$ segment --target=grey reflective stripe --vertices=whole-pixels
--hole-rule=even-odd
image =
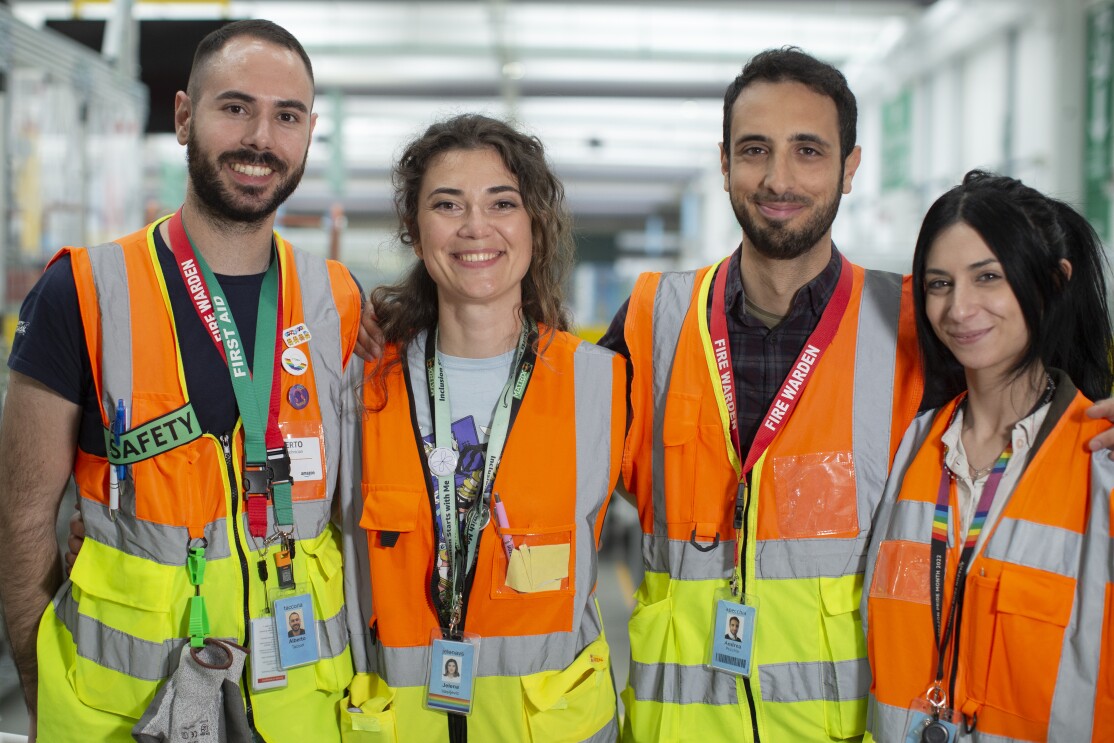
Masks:
[[[126,545],[126,553],[167,566],[185,566],[190,533],[186,527],[164,525],[139,519],[129,514],[118,512],[112,517],[107,507],[96,501],[85,499],[81,503],[81,510],[88,538],[118,549]],[[231,553],[225,519],[221,518],[205,525],[206,559],[212,561],[230,557]]]
[[[866,658],[831,663],[826,661],[764,664],[759,666],[761,694],[763,702],[788,703],[815,701],[850,701],[866,698],[870,684],[869,667]],[[702,665],[660,664],[645,664],[632,661],[630,669],[630,685],[636,700],[676,704],[732,705],[739,703],[735,676],[714,671]]]
[[[763,579],[793,579],[826,577],[834,578],[863,573],[865,568],[867,534],[849,539],[824,539],[764,540],[756,542],[755,575]]]
[[[1091,484],[1089,519],[1080,552],[1075,611],[1065,633],[1051,711],[1048,740],[1091,740],[1093,732],[1096,689],[1099,682],[1099,664],[1102,653],[1102,635],[1097,629],[1104,626],[1105,596],[1107,586],[1114,580],[1114,545],[1111,541],[1111,493],[1114,488],[1114,463],[1110,462],[1106,450],[1091,454]]]
[[[736,539],[723,540],[714,548],[703,551],[693,546],[689,540],[672,540],[663,535],[652,535],[642,534],[642,553],[645,570],[649,572],[669,573],[674,580],[690,580],[729,579],[734,565],[734,554],[736,547]]]
[[[580,627],[577,632],[563,632],[526,636],[483,636],[481,651],[478,655],[477,676],[510,676],[519,677],[546,671],[564,670],[588,644],[599,636],[602,626],[596,613],[594,595],[587,598],[585,603],[593,609],[584,612]],[[390,686],[400,687],[424,686],[428,680],[428,645],[413,647],[392,647],[376,644],[376,650],[379,655],[371,664]]]
[[[930,411],[916,416],[905,433],[899,446],[875,521],[876,527],[873,531],[868,551],[860,609],[864,635],[867,633],[869,619],[867,605],[876,559],[882,543],[885,539],[902,539],[907,537],[893,535],[891,519],[897,497],[907,468],[919,450],[931,426],[935,414]],[[930,515],[927,521],[916,522],[922,524],[928,524],[924,538],[913,536],[912,541],[928,541],[932,520]]]
[[[149,681],[159,681],[169,676],[176,666],[181,647],[187,642],[189,638],[171,638],[160,643],[147,641],[108,626],[91,617],[78,613],[78,606],[72,595],[71,585],[67,580],[55,600],[55,613],[73,638],[77,654],[85,659],[129,676]]]
[[[328,495],[336,492],[338,473],[335,464],[339,459],[341,448],[341,420],[342,396],[355,394],[354,390],[344,384],[344,348],[341,335],[340,315],[331,286],[327,263],[325,258],[292,249],[302,297],[302,311],[305,323],[313,336],[308,343],[324,436],[325,499],[312,501],[295,501],[294,506],[296,534],[299,539],[311,538],[322,532],[331,517],[331,500]],[[270,517],[273,509],[267,509]]]
[[[671,704],[737,705],[739,701],[735,675],[713,671],[703,666],[685,665],[668,663],[658,664],[644,664],[631,660],[629,685],[635,700]]]
[[[118,400],[123,399],[128,410],[132,409],[132,330],[127,272],[123,248],[119,243],[106,243],[87,250],[92,270],[101,322],[102,397],[101,402],[107,420],[111,422],[114,418]]]
[[[618,722],[617,718],[612,718],[600,731],[581,742],[584,743],[611,743],[618,740],[619,735]]]
[[[756,571],[765,579],[835,578],[863,572],[865,567],[865,548],[868,538],[864,535],[854,539],[759,540],[756,544]],[[733,570],[736,541],[732,539],[723,540],[714,548],[704,551],[698,549],[687,540],[672,540],[665,536],[642,534],[642,551],[644,568],[650,572],[669,573],[673,580],[702,580],[729,579]]]
[[[931,534],[935,511],[935,503],[926,501],[900,500],[892,506],[892,518],[888,528],[885,533],[885,540],[898,540],[926,544],[931,543]]]
[[[667,394],[669,389],[675,354],[684,320],[693,299],[694,272],[662,274],[654,298],[652,334],[652,386],[653,404],[651,466],[654,524],[654,534],[667,535],[666,516],[666,494],[664,490],[664,452],[663,435]]]
[[[101,403],[105,416],[103,420],[113,422],[118,401],[122,399],[129,416],[128,424],[135,425],[131,418],[133,389],[132,330],[127,269],[122,245],[112,242],[93,247],[86,251],[90,261],[100,318],[101,344],[100,352],[101,380]],[[119,487],[119,504],[121,513],[135,513],[135,495],[133,483],[130,479]],[[91,536],[98,536],[90,531]]]
[[[1029,521],[1001,518],[984,548],[984,555],[988,558],[1039,569],[1074,578],[1078,571],[1080,550],[1083,542],[1082,535],[1060,528]]]
[[[890,741],[899,742],[905,740],[905,728],[909,711],[908,708],[898,707],[881,703],[871,695],[868,728],[875,741],[889,743]],[[989,734],[983,731],[977,726],[973,733],[966,733],[961,725],[955,743],[1025,743],[1024,740]],[[1079,741],[1090,740],[1090,735],[1086,738],[1049,736],[1047,740],[1055,742],[1062,741]]]
[[[574,603],[572,627],[580,627],[583,613],[594,614],[595,608],[591,595],[597,580],[598,556],[595,534],[596,521],[608,495],[611,479],[609,454],[612,450],[613,353],[587,342],[581,342],[574,351],[574,404],[576,467],[575,537],[576,543],[574,596],[588,598]]]
[[[55,613],[72,636],[78,654],[87,660],[129,676],[149,681],[160,681],[168,677],[176,667],[181,648],[189,638],[173,638],[160,642],[147,641],[113,628],[89,616],[79,613],[77,604],[73,598],[71,584],[67,581],[55,599]],[[347,646],[347,632],[343,609],[328,620],[315,620],[321,659],[332,658],[344,652]]]
[[[860,658],[835,662],[822,661],[762,664],[759,669],[763,702],[848,701],[865,698],[869,691],[871,678],[867,658]]]
[[[323,659],[336,657],[344,653],[348,646],[346,607],[343,604],[337,614],[325,620],[316,619],[315,624],[317,631],[319,656]]]
[[[895,274],[867,269],[864,279],[856,341],[852,430],[854,469],[860,534],[869,534],[876,509],[880,501],[890,469],[891,426],[895,381],[896,357],[902,293],[902,276]]]
[[[362,481],[361,424],[364,410],[362,401],[357,394],[342,395],[341,453],[337,464],[340,484],[336,495],[343,559],[342,564],[349,636],[354,666],[356,673],[370,673],[379,669],[373,668],[374,658],[371,652],[369,624],[372,608],[367,532],[359,527],[363,506],[361,486]],[[357,391],[363,382],[365,365],[357,360],[348,365],[346,386]]]

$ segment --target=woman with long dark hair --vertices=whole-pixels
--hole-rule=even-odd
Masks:
[[[406,147],[394,171],[400,242],[414,250],[416,262],[398,283],[372,292],[372,302],[387,343],[382,359],[370,367],[364,384],[362,528],[366,529],[372,610],[360,635],[370,638],[365,652],[354,642],[358,671],[341,728],[347,730],[390,730],[394,736],[369,739],[409,741],[609,741],[617,739],[616,706],[608,649],[595,599],[598,541],[606,506],[619,474],[625,422],[625,378],[621,358],[570,335],[563,290],[573,253],[562,186],[550,170],[540,141],[488,116],[462,115],[433,125]],[[460,677],[450,684],[443,680],[446,654]]]
[[[1069,206],[1009,178],[974,171],[931,206],[918,237],[913,263],[916,318],[926,377],[925,411],[915,420],[898,451],[870,549],[864,595],[872,672],[872,734],[880,741],[1021,740],[1081,741],[1102,739],[1114,726],[1108,595],[1111,578],[1110,507],[1114,468],[1105,451],[1090,453],[1086,443],[1107,425],[1085,417],[1090,401],[1110,395],[1112,338],[1100,243],[1087,221]]]

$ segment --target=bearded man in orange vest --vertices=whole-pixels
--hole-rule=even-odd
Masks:
[[[224,700],[226,708],[237,708],[256,738],[269,741],[339,740],[336,706],[352,675],[340,567],[339,532],[330,520],[338,476],[343,378],[357,339],[361,293],[350,273],[339,264],[296,251],[273,231],[276,210],[300,182],[316,117],[311,62],[296,38],[271,22],[255,20],[228,24],[200,42],[187,89],[175,97],[175,127],[190,163],[186,199],[179,211],[111,244],[61,250],[24,303],[9,363],[12,372],[0,433],[0,555],[0,594],[35,733],[45,740],[124,741],[175,668],[217,643],[233,658],[232,645],[278,646],[276,620],[297,609],[303,633],[317,643],[300,643],[296,662],[254,653],[238,677],[241,699]],[[53,528],[64,488],[72,473],[87,534],[69,580],[63,583]]]
[[[725,92],[720,156],[725,188],[742,231],[742,243],[728,258],[694,272],[643,274],[600,343],[630,360],[630,420],[624,459],[624,482],[639,508],[645,574],[630,623],[631,663],[623,738],[628,741],[818,741],[859,739],[864,735],[870,675],[859,610],[867,544],[896,448],[918,408],[923,385],[915,338],[910,279],[852,265],[832,244],[831,229],[842,195],[849,193],[862,154],[856,143],[857,103],[841,72],[794,47],[766,51],[752,58]],[[729,622],[737,617],[746,629],[739,643],[724,640]]]

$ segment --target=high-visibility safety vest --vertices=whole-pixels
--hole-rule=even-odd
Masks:
[[[1108,425],[1084,416],[1090,403],[1059,373],[1058,388],[1019,481],[995,523],[982,526],[990,532],[968,567],[960,616],[958,654],[946,650],[945,691],[956,667],[954,706],[975,729],[969,735],[961,724],[960,740],[1000,743],[1008,741],[1108,741],[1114,739],[1114,650],[1111,646],[1112,598],[1111,492],[1114,487],[1114,465],[1103,451],[1090,454],[1086,443]],[[867,631],[873,674],[870,727],[876,741],[904,741],[908,710],[914,700],[923,700],[936,675],[937,659],[930,596],[930,544],[944,452],[942,437],[956,402],[918,416],[901,445],[870,551]],[[944,612],[951,606],[957,561],[964,542],[951,518],[943,601]],[[950,513],[957,512],[956,487],[951,485]]]
[[[200,591],[206,602],[211,636],[247,642],[249,619],[271,616],[267,588],[278,588],[272,546],[261,551],[262,540],[249,537],[242,499],[242,423],[228,436],[201,435],[189,402],[178,341],[166,283],[182,279],[162,273],[154,241],[155,224],[115,242],[91,248],[69,248],[87,346],[105,427],[113,422],[118,399],[126,401],[130,430],[162,418],[162,430],[151,432],[151,440],[181,438],[181,444],[132,465],[116,511],[109,511],[109,467],[106,458],[79,451],[73,468],[87,535],[72,572],[44,613],[39,632],[38,734],[41,741],[130,740],[130,731],[161,685],[173,672],[189,636],[189,599],[195,592],[187,571],[187,544],[206,539],[206,569]],[[320,661],[288,670],[286,687],[254,693],[245,679],[240,685],[252,720],[266,742],[340,740],[336,705],[353,674],[347,636],[339,533],[330,522],[332,497],[337,480],[341,396],[352,392],[341,385],[344,368],[355,346],[360,312],[359,290],[343,265],[296,251],[276,235],[282,280],[283,329],[305,323],[313,337],[302,347],[310,365],[302,375],[276,374],[280,386],[279,426],[284,439],[318,461],[320,478],[293,482],[294,578],[312,595]],[[288,403],[286,391],[294,383],[306,386],[309,400],[300,410]],[[257,562],[267,560],[270,582],[263,584]],[[268,535],[273,531],[273,514],[268,515]]]
[[[633,371],[631,402],[633,415],[624,460],[624,482],[637,499],[643,536],[644,577],[630,623],[631,663],[629,684],[623,695],[626,717],[623,734],[627,741],[810,741],[853,738],[863,735],[869,675],[858,607],[869,532],[898,440],[916,411],[922,387],[913,328],[910,285],[898,276],[843,264],[853,272],[850,299],[831,342],[815,365],[794,411],[750,473],[750,498],[738,540],[733,525],[738,478],[729,460],[726,439],[698,325],[698,314],[707,312],[699,288],[710,268],[686,273],[643,274],[631,295],[625,330]],[[740,549],[745,592],[758,600],[752,672],[749,679],[709,669],[716,591],[727,587]]]
[[[505,507],[509,528],[499,530],[517,544],[569,544],[569,578],[554,590],[521,594],[506,585],[508,557],[493,523],[482,531],[463,629],[480,636],[473,710],[467,721],[469,741],[557,742],[617,740],[618,730],[610,657],[594,592],[598,567],[597,545],[609,497],[619,478],[625,421],[625,379],[622,358],[573,336],[541,327],[537,362],[505,447],[493,487]],[[430,406],[425,378],[406,380],[397,348],[390,348],[383,358],[388,366],[384,387],[370,373],[364,384],[363,502],[354,507],[367,533],[362,555],[345,566],[370,563],[371,612],[353,632],[353,657],[358,672],[341,718],[346,741],[397,743],[448,741],[447,714],[425,709],[431,636],[440,626],[430,598],[436,548],[434,503],[426,483],[429,476],[410,406]],[[367,572],[360,587],[366,595]]]

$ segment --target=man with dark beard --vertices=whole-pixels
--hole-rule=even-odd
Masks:
[[[339,535],[330,518],[337,483],[344,375],[358,332],[360,290],[343,266],[296,251],[273,231],[276,209],[299,184],[316,118],[311,62],[300,44],[287,31],[265,20],[229,23],[203,40],[196,53],[187,90],[176,95],[175,126],[190,163],[186,197],[180,211],[116,242],[92,248],[63,248],[25,301],[9,362],[12,372],[0,432],[0,594],[32,721],[44,741],[125,741],[168,676],[219,637],[250,648],[276,648],[276,602],[301,599],[301,622],[315,626],[319,643],[309,664],[287,669],[254,652],[225,706],[244,700],[242,714],[258,739],[270,741],[339,741],[336,708],[352,673],[339,568]],[[62,494],[72,473],[87,534],[69,580],[63,584],[53,528]]]
[[[748,63],[725,93],[721,164],[725,186],[743,233],[740,248],[715,265],[692,272],[642,275],[601,343],[631,360],[631,416],[624,463],[624,483],[639,507],[645,574],[630,625],[631,663],[624,739],[642,741],[822,741],[860,738],[864,731],[869,672],[858,612],[866,541],[894,450],[918,406],[921,388],[909,294],[900,276],[854,267],[832,245],[831,228],[842,194],[849,192],[859,161],[855,100],[841,72],[795,48],[762,52]],[[742,613],[755,624],[753,645],[740,652],[717,650],[726,618]]]

